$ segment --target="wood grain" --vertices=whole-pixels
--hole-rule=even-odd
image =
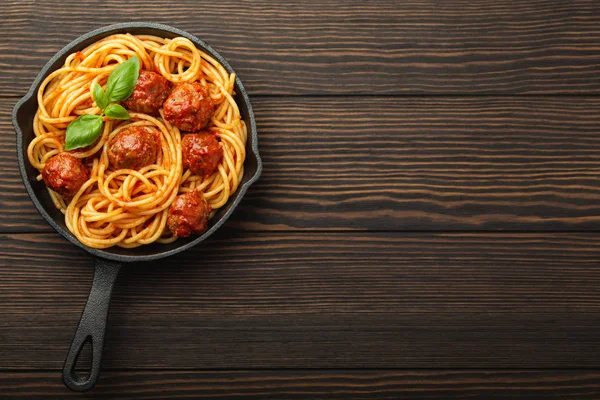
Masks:
[[[390,0],[361,1],[325,0],[318,2],[225,0],[215,3],[147,1],[58,1],[3,1],[0,31],[0,249],[0,398],[78,398],[60,383],[60,369],[89,290],[94,260],[51,230],[34,209],[23,188],[17,165],[10,110],[49,58],[70,41],[94,28],[125,21],[154,21],[181,28],[207,41],[231,63],[250,92],[257,117],[265,173],[224,227],[201,246],[167,260],[124,267],[115,289],[101,380],[92,396],[103,399],[218,398],[262,399],[531,398],[590,399],[600,397],[600,184],[600,105],[600,2],[589,0],[478,1]]]
[[[98,399],[178,399],[191,398],[230,399],[345,399],[418,399],[433,398],[456,399],[597,399],[600,394],[600,374],[597,370],[589,371],[576,371],[554,370],[546,371],[516,370],[512,371],[492,370],[483,371],[471,370],[444,371],[376,370],[297,371],[281,370],[265,370],[261,371],[106,371],[102,373],[98,386],[87,397]],[[68,391],[59,381],[59,371],[45,372],[0,372],[0,389],[5,397],[17,400],[35,398],[53,399],[78,398],[83,396]]]
[[[600,357],[600,289],[600,236],[588,234],[416,234],[286,233],[239,234],[226,230],[214,238],[184,254],[159,262],[129,266],[123,270],[114,292],[104,363],[105,368],[217,369],[298,368],[597,368]],[[60,368],[89,289],[92,260],[81,251],[54,234],[0,235],[0,338],[0,366],[5,369]]]
[[[344,99],[302,97],[293,99],[254,99],[264,171],[260,181],[252,187],[228,226],[246,230],[470,230],[597,230],[600,222],[600,144],[598,137],[600,98],[494,98],[418,98],[360,97]],[[47,231],[51,229],[39,216],[24,191],[16,165],[15,133],[8,119],[14,100],[0,99],[0,165],[4,171],[0,178],[0,189],[3,193],[0,203],[0,232]]]
[[[131,1],[109,0],[101,2],[70,0],[58,4],[42,1],[9,1],[2,4],[3,23],[0,29],[3,46],[0,52],[0,95],[23,95],[37,73],[53,54],[78,36],[98,27],[128,21],[148,21],[164,23],[183,29],[205,40],[231,62],[252,95],[329,94],[465,94],[600,93],[600,55],[598,51],[600,14],[600,5],[594,0],[540,0],[524,2],[501,0],[440,2],[431,0],[391,1],[358,1],[332,0],[304,3],[293,1],[223,1],[199,4],[192,0],[181,0],[166,4],[162,1]]]

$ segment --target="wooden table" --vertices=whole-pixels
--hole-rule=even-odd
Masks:
[[[124,268],[114,293],[101,378],[92,398],[394,399],[399,398],[599,398],[600,385],[600,3],[594,0],[368,1],[325,0],[318,2],[276,1],[213,2],[175,1],[32,1],[4,1],[0,7],[0,167],[0,397],[59,399],[79,397],[63,387],[59,373],[92,280],[92,259],[62,238],[38,215],[24,190],[17,167],[11,110],[49,58],[72,39],[97,27],[133,20],[167,23],[204,39],[228,59],[246,85],[256,111],[264,173],[235,214],[215,236],[193,250],[161,262]]]

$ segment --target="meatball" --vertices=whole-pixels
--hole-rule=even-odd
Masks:
[[[75,195],[84,183],[88,180],[90,175],[88,170],[81,160],[66,152],[58,154],[50,159],[45,165],[42,171],[42,177],[47,187],[53,190],[63,197],[66,201],[70,201]]]
[[[169,95],[171,88],[171,83],[161,75],[151,71],[141,70],[138,79],[131,96],[123,102],[123,106],[132,111],[144,113],[152,115],[158,115],[159,110]]]
[[[195,234],[201,233],[207,229],[208,220],[211,209],[203,195],[197,191],[192,191],[176,197],[171,205],[168,213],[167,224],[168,229],[177,237],[186,237]]]
[[[218,142],[214,135],[206,132],[200,132],[193,134],[187,134],[183,136],[182,143],[182,148],[183,164],[184,168],[188,168],[193,172],[198,175],[205,177],[212,175],[216,170],[223,155],[223,149],[221,143]]]
[[[193,132],[203,129],[210,120],[215,110],[215,106],[211,98],[209,97],[208,90],[197,81],[192,83],[184,83],[175,87],[167,99],[164,104],[164,116],[167,121],[176,126],[182,131]]]
[[[108,155],[110,163],[117,169],[138,169],[156,162],[157,156],[160,149],[160,131],[152,127],[131,127],[123,130],[118,133],[111,139],[108,149]]]

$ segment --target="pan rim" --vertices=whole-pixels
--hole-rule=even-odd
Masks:
[[[66,239],[94,256],[113,261],[124,263],[150,261],[165,258],[189,249],[197,245],[218,230],[236,209],[249,187],[258,179],[262,171],[262,162],[258,150],[258,137],[255,118],[249,97],[238,75],[236,73],[236,84],[248,111],[248,116],[250,123],[251,148],[256,161],[256,171],[248,180],[240,184],[230,206],[222,216],[205,232],[190,242],[184,243],[174,248],[153,254],[135,255],[115,254],[102,249],[91,248],[81,243],[71,232],[64,228],[48,213],[39,200],[29,180],[26,169],[26,159],[23,149],[23,132],[19,124],[17,116],[20,109],[35,96],[40,84],[51,71],[53,65],[62,57],[73,52],[76,47],[87,40],[104,37],[112,33],[117,33],[125,29],[137,28],[159,30],[185,37],[217,59],[229,73],[235,72],[226,60],[216,51],[204,41],[185,31],[168,25],[148,22],[127,22],[102,27],[84,34],[73,40],[56,53],[45,65],[38,74],[26,94],[16,103],[12,113],[12,122],[17,135],[17,157],[22,180],[29,196],[37,210],[54,229]]]

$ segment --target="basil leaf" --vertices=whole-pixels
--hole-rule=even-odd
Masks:
[[[93,97],[98,107],[103,110],[107,107],[108,103],[108,98],[106,94],[102,88],[97,82],[93,89]]]
[[[79,117],[68,125],[66,132],[65,150],[71,150],[88,146],[94,143],[100,135],[103,125],[102,116],[85,114]]]
[[[120,105],[115,103],[111,103],[105,110],[105,115],[109,117],[114,119],[125,120],[130,119],[130,116],[126,109]]]
[[[136,55],[117,66],[110,75],[107,82],[106,91],[108,102],[115,102],[127,99],[132,93],[138,78],[140,65],[137,55]]]

